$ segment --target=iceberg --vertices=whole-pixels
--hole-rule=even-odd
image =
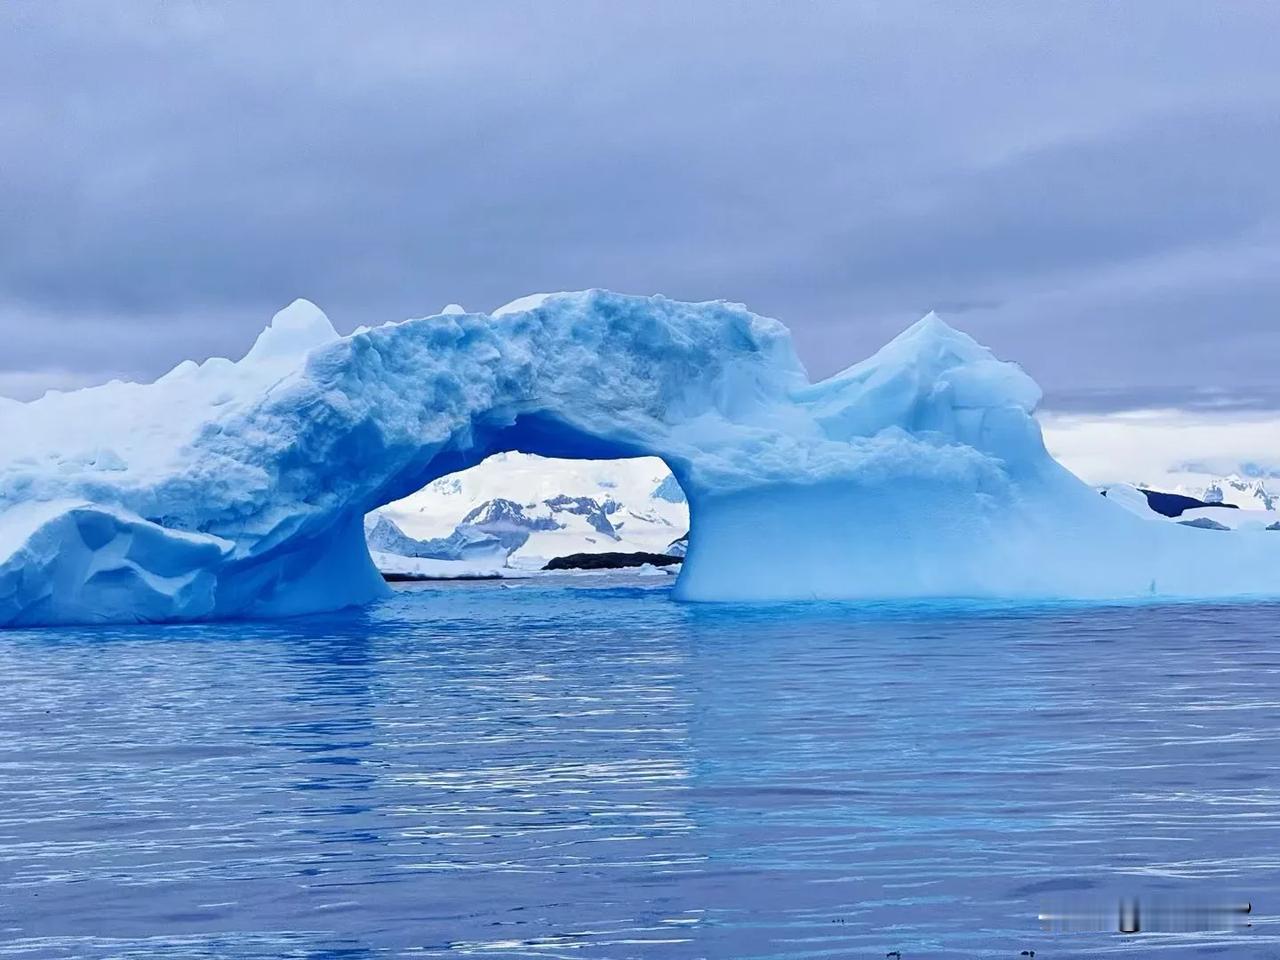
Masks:
[[[387,591],[365,543],[365,515],[504,450],[568,459],[662,458],[686,496],[690,517],[689,549],[674,594],[686,602],[935,597],[1058,599],[1275,595],[1280,536],[1250,529],[1224,533],[1149,521],[1089,488],[1046,453],[1034,412],[1041,393],[1031,377],[930,313],[871,357],[826,380],[811,383],[782,324],[727,302],[691,303],[596,290],[532,296],[487,315],[458,310],[338,335],[318,307],[300,300],[277,315],[242,361],[185,362],[151,385],[119,382],[0,407],[0,625],[270,617],[321,611],[377,599]]]

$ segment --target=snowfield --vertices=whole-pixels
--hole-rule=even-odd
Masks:
[[[375,511],[365,526],[393,524],[409,541],[393,545],[383,541],[383,550],[410,556],[462,557],[444,544],[485,538],[502,550],[510,567],[539,570],[551,559],[577,553],[665,553],[688,532],[688,508],[682,491],[661,459],[647,457],[618,461],[585,461],[557,460],[513,452],[496,454],[471,469],[439,479],[406,498]]]
[[[1047,455],[1033,412],[1041,392],[1026,374],[930,314],[868,359],[820,383],[810,383],[781,324],[722,301],[698,304],[591,291],[530,297],[488,315],[451,312],[338,336],[319,309],[301,300],[276,316],[243,360],[184,363],[152,385],[117,383],[0,407],[0,625],[284,616],[367,602],[387,591],[366,547],[366,515],[504,451],[571,459],[661,458],[689,500],[690,548],[675,589],[678,598],[701,601],[918,597],[1099,598],[1276,595],[1280,537],[1262,528],[1225,532],[1152,521],[1099,495]],[[566,494],[564,501],[492,502],[481,526],[490,539],[552,532],[537,523],[575,517],[575,535],[608,538],[615,516]],[[447,538],[450,531],[409,529],[412,539]]]

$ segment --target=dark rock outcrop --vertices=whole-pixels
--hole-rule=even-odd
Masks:
[[[605,552],[603,553],[583,553],[554,558],[543,567],[544,570],[593,569],[617,569],[641,566],[645,564],[656,566],[666,566],[682,563],[682,557],[644,552],[627,553]]]
[[[1237,505],[1203,500],[1181,494],[1170,493],[1139,487],[1138,491],[1146,497],[1149,507],[1155,512],[1170,518],[1176,518],[1182,515],[1186,510],[1202,508],[1238,509]],[[1102,491],[1102,495],[1107,496],[1106,491]]]
[[[1238,509],[1237,505],[1201,500],[1190,496],[1139,488],[1146,497],[1151,509],[1167,517],[1174,518],[1181,516],[1186,510],[1208,507],[1223,509]]]
[[[583,516],[592,528],[603,535],[615,540],[620,539],[614,527],[608,518],[608,514],[616,511],[618,504],[610,498],[603,506],[591,497],[571,497],[562,494],[543,501],[554,513],[569,513]]]
[[[1232,529],[1225,525],[1206,517],[1200,517],[1193,519],[1176,521],[1181,525],[1204,529],[1226,531]]]

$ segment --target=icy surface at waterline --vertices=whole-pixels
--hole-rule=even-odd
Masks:
[[[810,385],[783,325],[724,302],[693,304],[593,291],[531,297],[489,315],[450,313],[338,336],[320,310],[301,300],[277,316],[243,360],[183,364],[152,385],[115,383],[26,403],[0,402],[0,624],[286,616],[368,601],[386,592],[364,544],[364,514],[502,450],[590,460],[653,454],[666,461],[688,498],[692,543],[676,595],[689,600],[974,596],[1063,598],[1275,594],[1280,534],[1262,531],[1217,532],[1153,523],[1099,497],[1049,457],[1032,414],[1041,394],[1029,376],[930,314],[865,362]]]

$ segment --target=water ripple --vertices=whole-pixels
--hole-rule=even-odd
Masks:
[[[577,581],[413,587],[369,610],[284,623],[0,633],[0,956],[56,958],[469,956],[611,958],[904,956],[1121,956],[1280,955],[1275,899],[1280,882],[1280,657],[1274,604],[994,607],[975,604],[743,607],[680,606],[660,586]],[[1036,921],[1045,904],[1072,897],[1099,903],[1156,896],[1254,902],[1252,928],[1199,934],[1048,933]]]

